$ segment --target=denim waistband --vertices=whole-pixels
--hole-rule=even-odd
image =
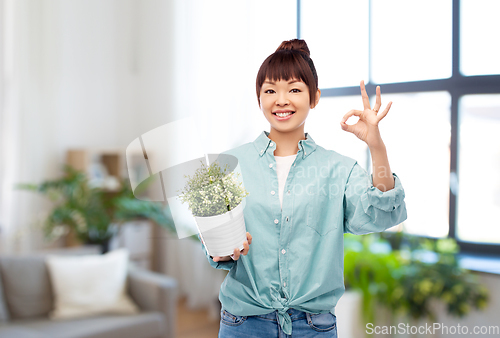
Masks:
[[[301,311],[296,309],[291,308],[287,310],[288,315],[289,314],[292,321],[295,320],[299,319],[306,318],[306,312]],[[278,311],[276,310],[267,314],[259,315],[254,316],[257,317],[272,320],[277,321],[277,319]]]

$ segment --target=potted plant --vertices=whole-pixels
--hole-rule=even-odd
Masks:
[[[363,320],[367,323],[375,323],[376,306],[385,306],[394,316],[398,315],[409,316],[413,321],[427,318],[433,321],[437,320],[430,301],[435,300],[445,303],[448,314],[457,317],[463,317],[473,308],[482,310],[486,307],[488,299],[488,290],[478,282],[475,275],[459,266],[456,256],[459,247],[453,239],[424,239],[401,232],[386,232],[359,236],[345,234],[345,256],[344,276],[346,289],[361,291],[362,297]]]
[[[150,219],[174,232],[174,227],[161,204],[152,202],[139,200],[135,198],[128,179],[123,179],[118,189],[113,191],[90,185],[87,175],[83,172],[77,171],[68,165],[64,165],[64,176],[59,179],[46,181],[39,184],[20,183],[16,185],[16,189],[24,189],[37,192],[46,196],[54,203],[54,207],[44,222],[43,230],[46,237],[53,238],[72,231],[80,242],[88,244],[98,244],[102,246],[104,253],[108,250],[109,241],[119,230],[120,225],[127,221],[143,218]]]
[[[246,230],[243,213],[243,198],[249,194],[237,179],[240,175],[233,172],[227,173],[228,165],[223,170],[216,161],[207,167],[201,160],[201,167],[197,169],[192,177],[185,175],[187,181],[184,188],[180,191],[179,198],[183,203],[188,203],[189,209],[194,217],[197,225],[200,236],[210,256],[227,256],[233,253],[234,248],[243,249],[243,244],[246,239]]]

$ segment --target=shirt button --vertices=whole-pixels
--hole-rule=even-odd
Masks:
[[[288,190],[287,194],[290,195],[290,190]]]
[[[272,168],[273,165],[271,164],[269,164],[269,168]]]
[[[286,221],[288,222],[288,217],[286,217]]]
[[[283,284],[286,288],[286,282],[285,282]]]
[[[272,141],[270,144],[271,148],[273,145]]]
[[[274,221],[275,224],[278,224],[279,222],[278,218],[277,220],[276,218]]]
[[[287,253],[286,252],[285,248],[284,250],[283,248],[281,252],[283,253],[281,254],[283,254]]]
[[[307,154],[304,150],[304,155],[308,155]]]
[[[271,191],[271,194],[274,195],[275,195],[275,191]]]

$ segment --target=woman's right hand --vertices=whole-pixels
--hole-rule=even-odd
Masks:
[[[233,255],[229,256],[225,256],[223,257],[217,256],[213,257],[214,262],[224,261],[228,261],[232,259],[236,261],[237,260],[238,260],[241,254],[246,255],[248,254],[249,249],[249,245],[250,245],[252,241],[252,237],[248,231],[246,234],[247,240],[243,243],[244,247],[244,249],[240,251],[237,247],[234,250]]]

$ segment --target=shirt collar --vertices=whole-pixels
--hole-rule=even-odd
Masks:
[[[253,143],[257,150],[260,156],[262,156],[269,150],[273,152],[276,148],[276,144],[268,136],[270,132],[264,131],[255,139]],[[298,144],[299,152],[301,151],[303,159],[310,155],[313,151],[314,152],[317,146],[315,142],[309,134],[310,133],[305,133],[306,140],[299,140]]]

